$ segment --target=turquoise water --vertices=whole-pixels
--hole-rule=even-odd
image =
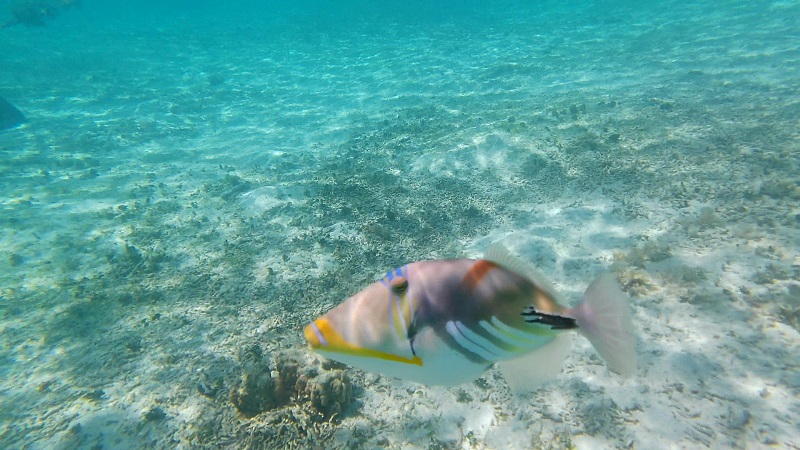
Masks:
[[[13,16],[19,2],[0,3],[0,95],[26,114],[24,125],[0,132],[0,446],[4,448],[305,448],[624,448],[800,446],[800,376],[800,274],[800,134],[800,6],[798,2],[543,2],[225,2],[125,2],[84,0],[79,8],[52,0],[42,26],[26,26]],[[592,277],[612,270],[630,296],[639,340],[640,370],[627,382],[608,372],[585,340],[577,338],[562,375],[530,397],[516,398],[494,370],[475,383],[451,388],[426,387],[332,365],[310,355],[301,336],[304,324],[398,265],[424,258],[477,257],[497,239],[539,267],[568,302],[576,302]]]

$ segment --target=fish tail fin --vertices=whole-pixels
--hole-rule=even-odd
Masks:
[[[587,337],[594,347],[605,361],[611,370],[625,377],[629,377],[635,374],[637,367],[637,360],[631,315],[629,310],[627,296],[622,291],[615,279],[609,274],[603,274],[594,280],[584,294],[583,301],[575,307],[566,311],[564,314],[575,318],[580,332]]]

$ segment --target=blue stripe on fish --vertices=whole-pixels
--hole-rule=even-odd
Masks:
[[[397,309],[397,312],[401,322],[401,330],[407,330],[408,326],[405,319],[402,308],[401,299],[400,295],[396,294],[393,294],[392,297],[394,299],[394,303]],[[402,338],[406,338],[408,336],[401,336]]]
[[[388,272],[385,277],[380,280],[382,284],[386,285],[388,287],[390,282],[396,277],[405,277],[407,269],[407,264],[406,266],[402,266],[394,269]]]
[[[327,346],[329,345],[323,334],[316,323],[317,322],[313,322],[311,325],[314,332],[317,338],[322,346]]]
[[[381,278],[381,283],[390,291],[389,297],[389,301],[387,306],[389,307],[389,323],[394,323],[394,316],[392,309],[392,294],[391,296],[392,289],[390,285],[389,287],[389,283],[394,277],[394,271],[390,270],[391,271],[387,272],[385,277]]]
[[[389,320],[388,324],[393,327],[394,321],[394,314],[393,301],[395,296],[391,294],[391,290],[387,283],[387,288],[389,289],[390,293],[390,295],[387,303],[388,309],[388,318]]]
[[[408,339],[407,332],[409,325],[406,319],[403,309],[404,306],[403,301],[405,300],[402,295],[393,289],[395,278],[403,278],[407,277],[407,265],[389,271],[386,275],[380,282],[389,292],[388,303],[387,301],[389,323],[393,328],[398,339],[402,342]],[[410,311],[409,320],[413,320],[414,310],[413,302],[409,298],[407,301]],[[399,318],[395,318],[395,309],[397,314]],[[395,321],[399,321],[399,329],[397,325]]]

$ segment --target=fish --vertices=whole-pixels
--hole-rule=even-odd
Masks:
[[[513,392],[530,392],[558,375],[569,352],[574,330],[584,335],[598,352],[611,370],[624,377],[632,377],[638,368],[629,300],[613,276],[607,273],[598,276],[587,288],[580,303],[572,308],[563,306],[552,287],[536,269],[515,256],[501,244],[491,244],[483,259],[452,259],[417,261],[391,270],[383,277],[333,308],[306,326],[302,332],[311,350],[327,358],[363,370],[428,385],[453,386],[475,380],[496,364]]]
[[[0,130],[3,130],[13,128],[25,122],[25,118],[21,111],[8,102],[4,98],[0,97]]]

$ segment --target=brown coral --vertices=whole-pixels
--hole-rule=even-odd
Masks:
[[[330,420],[340,416],[345,408],[350,404],[352,395],[352,388],[349,379],[343,371],[336,371],[334,372],[326,372],[310,380],[309,381],[304,391],[308,397],[310,403],[323,420]]]
[[[275,383],[268,371],[265,373],[253,372],[243,374],[241,381],[237,387],[231,390],[230,399],[236,409],[244,416],[249,418],[257,415],[265,411],[276,408],[279,404],[275,394]]]
[[[259,363],[252,365],[242,376],[241,381],[230,391],[230,400],[239,413],[248,418],[270,411],[289,406],[301,406],[315,422],[325,422],[334,420],[340,417],[352,401],[352,385],[349,377],[340,369],[318,371],[317,367],[304,367],[296,359],[279,355],[273,359],[272,369],[268,364]]]

